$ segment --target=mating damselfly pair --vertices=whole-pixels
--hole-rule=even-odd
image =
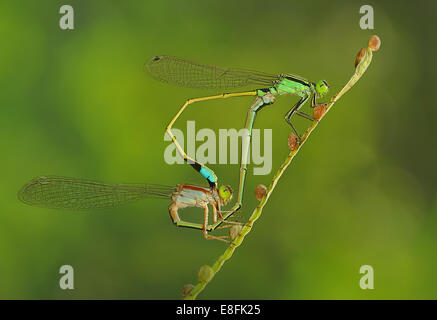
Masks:
[[[299,110],[309,100],[312,107],[326,103],[317,103],[316,99],[325,96],[329,88],[325,79],[315,83],[295,75],[289,74],[276,75],[243,69],[224,68],[193,62],[180,58],[168,56],[157,56],[145,63],[145,71],[156,79],[180,86],[207,89],[227,90],[251,85],[258,88],[247,91],[225,93],[186,100],[182,106],[166,127],[166,131],[171,138],[181,156],[208,181],[209,187],[186,184],[180,184],[175,187],[157,185],[109,184],[82,179],[44,176],[31,180],[19,191],[19,198],[27,204],[51,208],[75,210],[112,207],[147,197],[171,198],[169,209],[170,217],[176,226],[201,229],[205,238],[223,240],[223,237],[210,236],[208,232],[215,230],[224,222],[231,224],[228,218],[240,209],[242,205],[252,131],[256,115],[262,108],[275,102],[278,95],[295,95],[300,98],[285,115],[285,121],[290,125],[298,140],[301,141],[301,135],[291,121],[294,114],[312,121],[315,117]],[[232,199],[232,189],[228,186],[218,187],[218,178],[214,171],[187,155],[176,139],[171,130],[175,122],[187,107],[192,103],[225,98],[252,96],[256,99],[251,105],[246,116],[245,125],[247,135],[242,143],[242,149],[237,200],[229,211],[220,210]],[[204,209],[202,224],[188,222],[180,219],[178,209],[188,207],[199,207]],[[208,204],[213,208],[213,222],[208,224]]]

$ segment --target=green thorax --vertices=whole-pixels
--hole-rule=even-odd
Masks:
[[[314,93],[314,84],[307,80],[294,76],[287,75],[283,75],[277,82],[274,86],[268,89],[269,92],[275,95],[292,94],[297,95],[301,97],[305,97],[310,95]],[[259,95],[263,95],[268,92],[258,90]]]

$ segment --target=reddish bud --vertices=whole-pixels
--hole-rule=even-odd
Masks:
[[[372,51],[376,51],[380,48],[381,42],[380,38],[376,35],[372,35],[374,36],[371,36],[368,42],[368,46]]]
[[[185,298],[191,291],[194,287],[192,284],[188,284],[184,286],[182,290],[182,297]]]
[[[313,111],[313,115],[316,120],[320,120],[323,115],[326,111],[326,106],[324,103],[323,105],[319,105],[315,107],[314,107]]]
[[[360,62],[364,59],[366,52],[367,51],[363,48],[362,47],[356,56],[355,64],[355,68],[357,67]]]
[[[267,189],[264,185],[260,184],[255,189],[255,196],[258,201],[261,201],[262,199],[265,195],[267,191]]]
[[[297,137],[295,135],[291,133],[288,138],[288,145],[291,151],[293,151],[297,149],[299,144]]]

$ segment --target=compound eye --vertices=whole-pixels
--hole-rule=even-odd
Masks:
[[[224,187],[226,186],[221,186],[219,189],[219,195],[223,198],[225,199],[229,197],[229,192],[228,188]]]
[[[224,185],[219,188],[219,195],[222,199],[226,200],[230,200],[232,197],[232,193],[233,195],[232,188],[231,190],[230,186]]]

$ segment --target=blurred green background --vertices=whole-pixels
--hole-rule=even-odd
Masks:
[[[216,65],[247,68],[273,73],[295,73],[312,80],[327,79],[335,92],[351,77],[355,55],[372,34],[378,34],[383,42],[366,74],[355,87],[343,97],[316,130],[279,183],[254,230],[199,297],[205,299],[426,299],[437,298],[435,271],[437,267],[437,227],[435,121],[437,113],[433,105],[435,68],[434,1],[420,3],[339,1],[206,1],[69,1],[75,11],[75,31],[64,31],[59,28],[59,1],[1,1],[0,5],[0,31],[2,42],[0,53],[0,166],[2,170],[0,182],[0,299],[179,299],[183,285],[197,282],[198,267],[213,263],[226,247],[222,243],[204,240],[200,231],[175,228],[170,221],[165,200],[146,200],[117,209],[86,213],[56,211],[26,206],[17,200],[16,193],[28,179],[45,174],[72,176],[111,182],[143,182],[173,185],[186,182],[206,184],[188,165],[167,165],[162,158],[168,143],[163,140],[165,126],[186,99],[221,92],[181,88],[155,81],[143,73],[143,63],[154,55],[167,54]],[[289,95],[259,112],[255,128],[273,128],[273,171],[269,176],[253,176],[250,168],[241,220],[248,218],[257,202],[252,192],[257,184],[269,184],[272,175],[288,153],[287,137],[291,130],[282,117],[298,99]],[[251,97],[192,105],[174,126],[185,131],[187,120],[196,120],[196,128],[242,128]],[[222,182],[237,188],[239,165],[211,165]],[[375,30],[359,29],[359,7],[365,3],[374,6]],[[75,290],[59,289],[59,268],[68,263],[75,269]],[[361,290],[359,268],[371,264],[375,273],[375,290]]]

